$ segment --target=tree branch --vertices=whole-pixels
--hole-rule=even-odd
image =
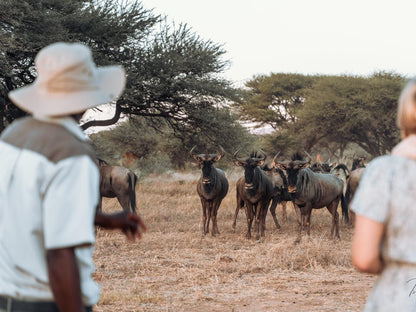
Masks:
[[[85,123],[81,125],[82,130],[84,130],[84,131],[89,128],[95,126],[109,126],[114,124],[117,123],[120,118],[121,114],[121,105],[117,103],[116,104],[116,109],[114,115],[111,119],[103,120],[92,120]]]

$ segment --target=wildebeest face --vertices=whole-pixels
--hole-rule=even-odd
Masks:
[[[190,152],[190,156],[195,159],[198,163],[200,168],[202,168],[202,183],[205,184],[209,184],[211,181],[211,177],[213,176],[212,171],[216,169],[213,167],[214,163],[221,159],[225,152],[221,146],[220,147],[220,153],[218,154],[194,154],[193,152],[196,147],[195,145],[191,150]]]
[[[253,189],[254,171],[257,166],[259,166],[260,163],[264,163],[263,162],[256,160],[250,159],[250,158],[246,160],[246,165],[244,166],[245,184],[245,188],[248,189]]]
[[[237,154],[238,152],[239,151],[235,152],[233,156],[234,162],[237,166],[239,166],[243,167],[245,171],[244,176],[245,174],[245,189],[250,190],[254,189],[254,171],[257,166],[262,166],[264,163],[266,159],[267,155],[263,152],[262,151],[263,155],[261,157],[257,157],[257,154],[254,154],[250,157],[244,160],[242,159],[237,158]]]
[[[204,184],[209,184],[211,181],[211,171],[213,170],[213,166],[214,162],[212,159],[209,159],[205,160],[201,160],[199,163],[199,164],[202,168],[202,177],[203,175],[202,182]]]
[[[291,162],[282,163],[278,163],[272,162],[272,166],[276,168],[280,168],[285,173],[288,183],[288,190],[291,194],[296,192],[296,188],[298,175],[300,170],[308,168],[310,164],[309,162],[299,161],[289,161]]]

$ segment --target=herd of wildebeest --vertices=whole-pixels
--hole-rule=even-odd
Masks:
[[[305,159],[300,152],[294,154],[290,160],[278,161],[279,154],[276,154],[270,164],[265,164],[267,156],[262,150],[250,153],[248,158],[240,158],[237,150],[233,156],[233,163],[244,168],[244,175],[236,182],[236,207],[234,221],[232,226],[235,230],[237,217],[240,209],[245,209],[247,221],[247,238],[251,239],[252,224],[254,220],[254,231],[256,239],[265,236],[265,222],[268,209],[272,215],[275,225],[279,230],[280,226],[276,216],[276,208],[278,204],[282,205],[282,218],[286,220],[286,202],[292,202],[297,216],[298,226],[298,236],[295,241],[300,242],[303,229],[310,235],[310,222],[312,209],[318,209],[326,207],[332,216],[331,238],[339,238],[339,222],[338,207],[340,203],[344,221],[348,224],[353,222],[353,215],[349,208],[349,204],[357,188],[365,167],[365,157],[353,158],[351,170],[344,164],[319,161],[312,162],[312,157],[306,153]],[[214,165],[218,161],[224,156],[225,152],[220,146],[218,154],[195,154],[195,147],[190,150],[190,156],[197,161],[202,172],[197,184],[197,192],[201,201],[203,214],[202,221],[202,235],[208,234],[210,229],[210,221],[212,221],[211,232],[212,237],[219,233],[217,222],[217,213],[221,203],[228,192],[229,186],[225,173]],[[101,160],[96,160],[100,170],[100,191],[102,197],[117,197],[124,211],[136,212],[135,188],[137,180],[136,175],[130,170],[121,166],[112,166]]]

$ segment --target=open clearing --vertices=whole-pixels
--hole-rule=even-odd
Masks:
[[[128,243],[122,234],[98,229],[96,249],[94,256],[97,268],[94,278],[100,284],[102,291],[100,302],[94,309],[99,312],[116,311],[199,311],[203,312],[236,311],[361,311],[375,277],[359,273],[353,268],[350,258],[351,240],[353,229],[340,222],[341,240],[330,240],[331,217],[327,209],[313,210],[311,222],[311,235],[308,239],[305,233],[300,244],[294,245],[297,230],[296,217],[292,206],[288,203],[288,221],[282,225],[280,205],[277,211],[282,228],[277,230],[269,213],[266,222],[266,236],[261,242],[245,239],[247,225],[244,211],[240,210],[235,233],[231,227],[236,206],[235,193],[235,184],[239,174],[229,174],[230,189],[219,210],[218,225],[221,234],[216,237],[207,236],[203,238],[201,232],[202,209],[196,190],[197,174],[173,174],[147,178],[139,183],[136,190],[139,212],[149,228],[140,242]],[[120,211],[121,207],[115,199],[105,199],[104,212]]]

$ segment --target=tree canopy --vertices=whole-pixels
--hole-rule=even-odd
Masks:
[[[256,77],[247,83],[248,90],[246,103],[237,105],[244,119],[264,124],[271,124],[276,131],[265,139],[266,144],[274,145],[274,149],[292,151],[298,149],[313,150],[327,149],[331,155],[338,151],[338,157],[342,157],[345,149],[349,143],[355,143],[371,155],[375,156],[387,153],[399,141],[399,132],[395,124],[398,97],[405,82],[406,78],[394,73],[379,72],[367,77],[349,76],[305,76],[297,74],[273,74],[269,76]]]
[[[10,0],[0,2],[0,132],[8,123],[25,114],[9,102],[7,95],[9,91],[34,81],[36,74],[34,67],[34,57],[41,48],[56,41],[83,42],[92,48],[94,59],[97,65],[122,64],[127,71],[127,85],[124,93],[117,101],[117,116],[108,122],[93,121],[84,126],[84,128],[94,125],[107,125],[117,122],[119,115],[151,117],[156,124],[158,119],[163,119],[180,136],[184,137],[198,133],[212,137],[217,130],[212,128],[208,117],[230,101],[237,101],[240,97],[229,81],[220,78],[218,74],[222,72],[228,64],[223,58],[225,52],[220,45],[201,38],[185,25],[168,24],[164,18],[143,7],[140,1],[90,0]]]

